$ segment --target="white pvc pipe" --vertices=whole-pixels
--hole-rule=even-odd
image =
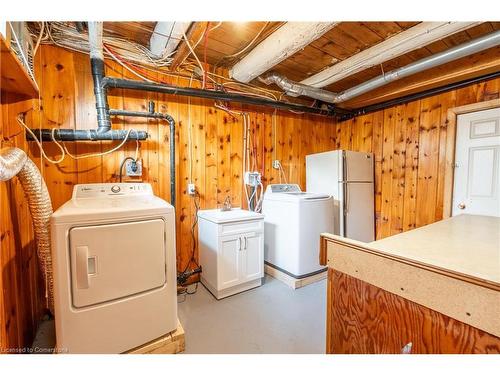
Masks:
[[[325,33],[337,24],[337,22],[288,22],[281,27],[258,45],[246,56],[234,66],[230,71],[230,76],[234,79],[240,82],[247,83],[273,67],[290,56],[302,49]]]
[[[104,61],[103,48],[103,44],[102,40],[103,34],[103,22],[88,22],[89,45],[90,49],[90,58],[96,58]]]
[[[150,51],[158,57],[168,57],[175,51],[183,37],[184,33],[186,33],[190,26],[190,22],[157,22],[156,26],[150,39]]]

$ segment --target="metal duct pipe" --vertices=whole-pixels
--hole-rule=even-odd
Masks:
[[[50,311],[54,313],[52,262],[50,242],[50,232],[49,219],[53,212],[50,197],[44,180],[35,164],[29,159],[24,151],[17,148],[5,148],[0,150],[0,181],[6,181],[17,175],[19,179],[28,202],[30,213],[33,221],[39,264],[45,282],[47,303]]]
[[[336,94],[332,92],[318,88],[302,84],[291,80],[277,73],[273,72],[263,77],[259,77],[259,81],[269,85],[273,83],[283,89],[288,95],[296,97],[297,96],[307,96],[319,100],[330,103],[334,103],[334,98]]]
[[[366,82],[344,91],[338,95],[336,103],[343,102],[391,82],[417,73],[458,59],[496,46],[500,44],[500,31],[496,31],[444,51],[428,57],[374,78]]]
[[[24,151],[16,148],[5,148],[0,150],[0,181],[5,181],[9,180],[18,174],[26,162],[27,156]]]
[[[293,96],[302,95],[311,97],[331,103],[341,103],[394,81],[414,74],[490,48],[500,45],[500,31],[497,31],[470,41],[402,67],[376,77],[368,81],[339,93],[335,93],[301,84],[290,80],[277,74],[272,74],[260,80],[268,84],[275,83],[287,93]]]
[[[102,39],[103,27],[103,22],[88,22],[90,55],[91,68],[94,86],[94,94],[96,99],[97,121],[98,125],[97,132],[102,133],[108,132],[111,128],[111,122],[108,110],[109,110],[106,89],[102,84],[105,72],[104,69],[104,60]]]

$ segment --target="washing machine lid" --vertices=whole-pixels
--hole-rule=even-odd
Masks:
[[[109,183],[105,184],[79,184],[74,186],[72,199],[59,208],[51,217],[51,224],[70,223],[76,223],[84,221],[115,219],[117,218],[122,219],[156,216],[161,216],[174,213],[174,208],[164,200],[154,195],[151,188],[150,184],[142,183]]]
[[[299,202],[304,201],[325,200],[330,198],[331,196],[327,194],[303,192],[297,184],[272,184],[267,187],[264,197],[264,200],[271,201],[278,201]]]

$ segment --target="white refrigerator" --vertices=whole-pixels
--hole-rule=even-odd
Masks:
[[[325,193],[333,196],[335,205],[334,222],[334,234],[365,242],[375,241],[374,198],[374,158],[372,153],[337,150],[309,155],[306,156],[306,191],[314,193]]]

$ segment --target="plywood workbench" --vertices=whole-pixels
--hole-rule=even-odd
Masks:
[[[367,244],[328,234],[322,234],[320,262],[329,266],[327,327],[327,353],[398,353],[409,344],[413,353],[500,353],[500,218],[468,215],[462,215]]]

